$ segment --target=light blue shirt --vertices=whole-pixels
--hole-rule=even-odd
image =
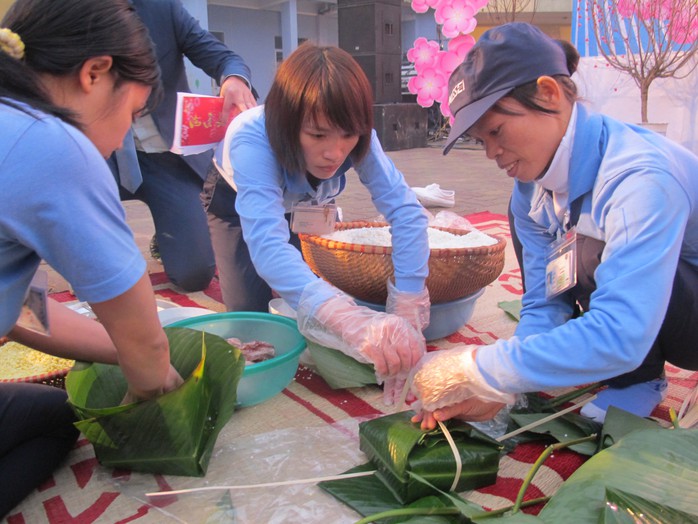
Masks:
[[[258,106],[239,115],[232,122],[223,141],[216,150],[215,161],[220,172],[237,192],[236,211],[239,215],[245,241],[258,274],[295,309],[305,286],[318,278],[310,269],[297,249],[289,243],[288,223],[284,216],[296,202],[315,200],[322,204],[338,196],[345,187],[349,169],[353,167],[361,182],[369,191],[373,204],[391,226],[396,287],[403,292],[418,292],[423,289],[428,272],[429,250],[427,232],[428,220],[421,205],[399,171],[383,151],[374,131],[369,152],[361,162],[354,166],[349,158],[331,179],[321,181],[316,190],[312,188],[304,173],[289,173],[282,168],[273,153],[265,129],[264,106]],[[318,305],[328,299],[331,292],[328,288],[325,293],[318,293],[313,302]]]
[[[658,334],[668,305],[679,258],[698,267],[698,157],[670,140],[636,126],[628,125],[602,115],[589,113],[577,103],[577,118],[567,180],[557,189],[568,193],[569,204],[582,197],[581,213],[577,226],[578,232],[605,242],[605,248],[595,275],[596,289],[591,296],[590,308],[581,317],[572,319],[573,304],[566,293],[550,301],[545,298],[545,253],[560,227],[553,206],[553,197],[538,183],[516,183],[512,197],[512,207],[517,233],[523,245],[526,287],[520,321],[514,337],[480,349],[477,354],[477,363],[488,383],[499,390],[512,393],[535,391],[601,381],[631,371],[641,364]]]
[[[132,287],[144,273],[146,265],[127,224],[115,181],[105,161],[90,140],[78,130],[56,118],[35,112],[36,117],[0,103],[0,268],[0,336],[8,333],[16,322],[30,282],[42,259],[65,278],[82,301],[99,302],[115,298]]]

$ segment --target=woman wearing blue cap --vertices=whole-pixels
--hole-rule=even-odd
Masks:
[[[510,23],[486,31],[450,78],[450,108],[455,117],[444,155],[463,134],[482,142],[487,155],[515,181],[511,202],[512,232],[525,279],[521,318],[514,337],[485,347],[468,347],[432,353],[421,360],[412,385],[424,411],[416,417],[427,428],[454,415],[475,421],[492,418],[515,394],[598,382],[608,385],[581,413],[602,422],[610,404],[640,416],[648,416],[666,394],[665,361],[686,369],[698,369],[698,182],[698,156],[657,134],[589,111],[577,100],[576,88],[570,77],[576,66],[575,54],[528,23]]]

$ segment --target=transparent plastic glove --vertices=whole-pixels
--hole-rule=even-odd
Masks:
[[[313,307],[310,293],[313,289],[309,284],[301,297],[298,308],[298,326],[301,333],[309,339],[324,346],[339,350],[360,362],[373,364],[379,381],[384,381],[387,377],[406,376],[426,352],[425,342],[422,333],[415,330],[408,321],[395,315],[373,311],[367,307],[359,306],[347,295],[338,291],[327,300]]]
[[[474,357],[477,346],[464,346],[445,350],[441,350],[430,353],[424,356],[417,366],[412,383],[412,389],[424,411],[430,412],[460,404],[465,405],[469,400],[507,404],[513,404],[515,400],[514,395],[502,392],[494,388],[487,383],[478,368]]]
[[[389,278],[387,284],[388,294],[386,304],[386,312],[390,314],[395,314],[407,320],[419,332],[423,331],[429,324],[430,320],[430,310],[431,304],[428,289],[425,287],[420,293],[411,293],[398,290]]]
[[[378,376],[378,380],[383,382],[383,401],[385,405],[394,406],[401,402],[401,399],[408,375],[407,373],[402,373],[395,376],[383,378]]]

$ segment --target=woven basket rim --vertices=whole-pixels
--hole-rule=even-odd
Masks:
[[[30,375],[22,377],[4,378],[0,378],[0,383],[22,383],[26,382],[35,383],[39,383],[64,378],[72,368],[72,366],[65,368],[35,375]],[[0,349],[5,343],[12,342],[8,337],[0,337]]]
[[[381,246],[358,244],[328,239],[316,234],[300,233],[299,237],[302,241],[329,249],[372,254],[387,255],[392,254],[392,246]],[[505,238],[498,236],[486,235],[496,240],[495,244],[484,246],[475,246],[455,248],[430,248],[430,256],[436,258],[478,254],[485,254],[504,250],[506,243]],[[337,222],[335,230],[341,230],[371,227],[385,227],[390,225],[384,222],[351,221],[347,222]],[[463,229],[449,228],[437,226],[428,226],[436,229],[462,236],[474,231]]]
[[[0,378],[0,383],[21,383],[25,382],[36,383],[40,383],[65,377],[72,368],[73,367],[69,367],[62,370],[58,370],[41,374],[22,377],[8,378],[4,379]]]

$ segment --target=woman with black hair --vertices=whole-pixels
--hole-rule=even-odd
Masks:
[[[127,401],[152,398],[181,384],[181,379],[170,363],[168,342],[158,320],[156,304],[144,260],[127,225],[114,179],[104,159],[120,146],[134,117],[145,111],[152,91],[159,91],[159,70],[148,34],[127,0],[16,0],[0,24],[0,264],[0,335],[64,358],[120,364],[128,383]],[[52,472],[70,450],[78,434],[64,391],[44,385],[1,383],[0,392],[0,515],[6,514]],[[42,259],[64,276],[80,299],[88,302],[100,321],[95,322],[54,301],[28,300],[28,294],[47,292],[31,286]],[[45,319],[38,323],[24,324],[23,318]],[[31,307],[35,303],[46,303],[45,309]]]

